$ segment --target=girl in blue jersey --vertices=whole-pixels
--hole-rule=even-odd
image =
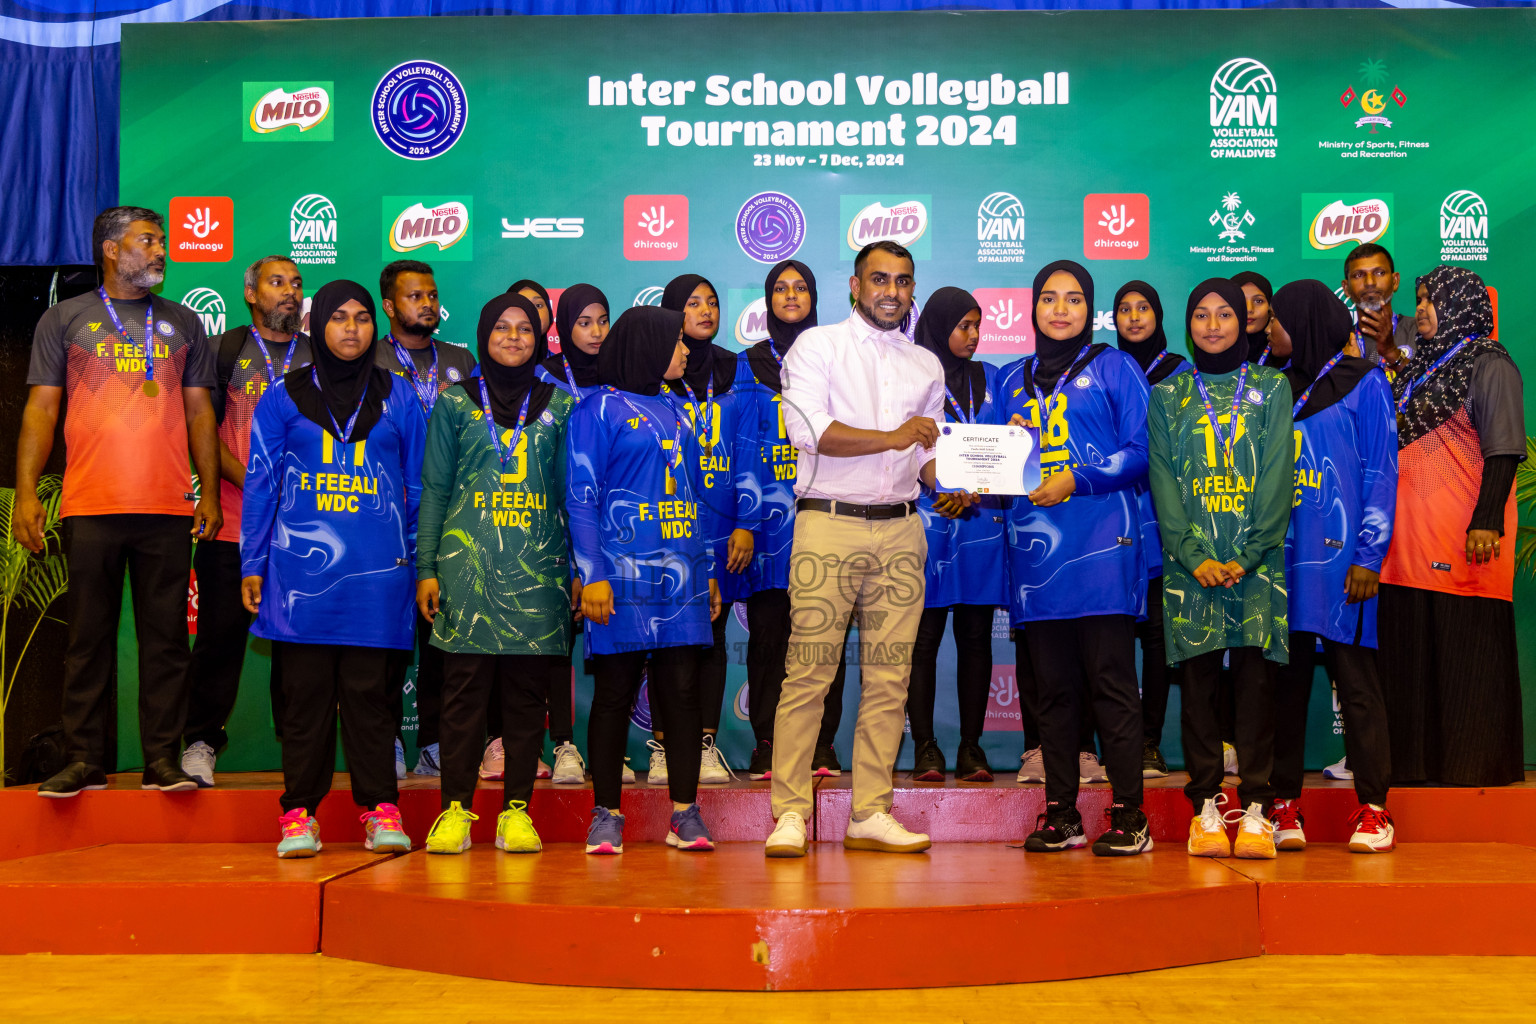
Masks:
[[[600,375],[605,387],[578,405],[568,428],[568,516],[586,626],[586,650],[592,658],[595,684],[588,734],[595,804],[587,842],[588,853],[622,853],[621,776],[630,711],[647,668],[649,693],[660,696],[674,812],[667,842],[682,849],[706,850],[714,848],[696,805],[702,731],[698,693],[699,649],[711,643],[710,618],[720,607],[711,554],[702,537],[702,483],[698,466],[699,449],[683,408],[664,388],[664,380],[681,378],[686,362],[682,314],[653,307],[635,307],[622,314],[600,351]]]
[[[1390,780],[1390,747],[1385,705],[1376,662],[1378,573],[1391,541],[1397,489],[1397,435],[1391,388],[1383,370],[1359,356],[1345,354],[1353,326],[1345,305],[1322,282],[1306,280],[1284,285],[1274,297],[1275,333],[1286,333],[1292,344],[1291,383],[1297,443],[1293,505],[1286,541],[1286,570],[1289,589],[1290,662],[1279,672],[1273,779],[1276,795],[1271,815],[1278,850],[1305,849],[1306,839],[1297,801],[1301,797],[1308,702],[1313,686],[1316,644],[1320,640],[1344,721],[1346,750],[1360,807],[1355,818],[1372,820],[1351,839],[1350,849],[1362,853],[1388,852],[1396,844],[1391,820],[1384,807]]]
[[[1001,498],[986,495],[959,514],[947,495],[923,492],[917,500],[927,540],[925,607],[914,644],[907,708],[915,750],[912,778],[921,781],[943,781],[945,759],[935,737],[933,721],[939,646],[952,608],[956,656],[956,683],[961,735],[956,760],[956,778],[965,781],[992,781],[992,774],[981,745],[992,674],[992,619],[996,607],[1007,602],[1004,512]],[[973,359],[979,340],[980,304],[964,289],[948,287],[935,290],[924,306],[916,330],[916,343],[937,355],[945,374],[947,423],[999,424],[996,366]]]
[[[242,594],[245,607],[257,616],[251,631],[271,642],[285,698],[282,752],[284,779],[279,857],[311,857],[321,849],[316,810],[332,784],[338,709],[354,799],[365,808],[366,848],[379,852],[409,851],[400,815],[393,759],[395,716],[388,697],[387,656],[414,646],[414,564],[425,420],[409,383],[376,366],[371,351],[375,328],[374,300],[363,286],[343,279],[320,288],[311,308],[314,363],[289,373],[262,396],[253,418],[241,524]]]
[[[750,719],[756,743],[747,772],[753,781],[770,779],[774,722],[786,669],[790,632],[788,576],[794,528],[795,502],[794,487],[798,452],[788,438],[783,418],[781,368],[785,356],[803,331],[818,325],[816,279],[807,264],[787,259],[770,268],[765,279],[765,322],[769,337],[751,347],[737,362],[737,377],[734,389],[741,407],[739,417],[743,436],[756,450],[742,461],[752,473],[738,481],[743,491],[742,518],[754,524],[754,559],[748,571],[746,607],[749,636],[746,660]],[[813,775],[833,775],[841,772],[832,743],[840,724],[846,669],[844,653],[826,699],[812,763]]]
[[[1142,771],[1144,778],[1167,777],[1168,767],[1160,749],[1171,678],[1166,662],[1162,615],[1162,557],[1156,517],[1149,487],[1142,487],[1138,495],[1143,516],[1143,554],[1147,564],[1148,583],[1147,618],[1136,624],[1136,635],[1141,644],[1143,748]],[[1119,349],[1134,357],[1150,387],[1188,368],[1188,360],[1169,350],[1163,324],[1163,309],[1158,292],[1145,281],[1132,280],[1116,292],[1114,307]]]
[[[1083,824],[1076,807],[1079,779],[1077,759],[1083,700],[1092,700],[1114,802],[1107,813],[1111,823],[1092,846],[1096,855],[1135,855],[1153,846],[1142,810],[1142,726],[1134,660],[1135,621],[1145,615],[1146,583],[1138,489],[1145,485],[1147,470],[1146,414],[1149,388],[1134,358],[1107,345],[1093,343],[1093,283],[1086,269],[1073,261],[1059,261],[1042,268],[1033,283],[1036,354],[1008,367],[998,385],[1009,422],[1036,426],[1041,442],[1042,485],[1012,506],[1008,514],[1011,619],[1015,626],[1027,625],[1028,651],[1036,682],[1048,805],[1038,827],[1025,841],[1028,851],[1062,851],[1087,845]]]
[[[739,515],[737,477],[746,473],[745,463],[754,455],[739,429],[739,402],[733,391],[738,364],[737,354],[713,343],[721,317],[719,298],[711,282],[699,275],[685,274],[673,279],[664,290],[660,307],[685,314],[683,341],[688,349],[687,368],[682,377],[668,382],[668,387],[684,407],[698,442],[701,489],[700,513],[704,539],[714,555],[722,607],[712,624],[712,641],[700,667],[699,681],[704,733],[700,781],[707,784],[726,784],[733,776],[715,744],[720,722],[728,664],[725,635],[730,607],[748,595],[746,571],[751,562],[753,547],[752,522]],[[650,783],[666,782],[665,753],[661,748],[662,730],[656,729]],[[744,503],[747,514],[757,505],[749,499]],[[666,718],[663,705],[657,720]]]
[[[540,379],[553,383],[580,401],[598,389],[598,354],[609,329],[609,303],[604,293],[593,285],[583,283],[574,285],[564,290],[557,305],[555,323],[560,343],[560,353],[545,359],[540,365],[538,375]]]

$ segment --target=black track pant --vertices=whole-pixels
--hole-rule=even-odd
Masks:
[[[749,635],[747,658],[749,716],[756,740],[759,744],[772,741],[776,715],[783,683],[787,675],[787,659],[791,632],[789,595],[787,589],[767,589],[751,594],[746,601]],[[846,670],[846,653],[845,649],[825,701],[817,747],[833,744],[841,721]]]
[[[338,710],[340,715],[342,742],[355,803],[370,810],[382,803],[398,803],[393,751],[395,715],[390,703],[389,663],[394,652],[383,648],[340,645],[273,642],[274,657],[280,666],[285,696],[284,737],[281,750],[285,789],[281,799],[284,812],[303,807],[313,816],[331,787],[335,761]]]
[[[1039,720],[1039,692],[1030,654],[1029,635],[1025,627],[1014,627],[1013,631],[1016,653],[1015,673],[1025,752],[1042,746]],[[1095,753],[1094,735],[1095,725],[1092,703],[1084,698],[1078,737],[1078,751]]]
[[[252,616],[244,608],[241,598],[241,564],[237,541],[199,541],[193,556],[193,566],[198,582],[198,631],[192,647],[190,693],[184,739],[186,746],[202,741],[218,752],[229,743],[225,726],[236,704]],[[277,734],[281,739],[282,702],[275,658],[271,663],[270,697]]]
[[[1275,792],[1270,780],[1274,761],[1276,668],[1256,646],[1230,649],[1235,718],[1235,743],[1240,773],[1238,796],[1242,808],[1257,801],[1267,815]],[[1183,750],[1190,781],[1184,789],[1198,814],[1205,800],[1216,796],[1221,788],[1223,773],[1222,739],[1218,707],[1221,670],[1224,651],[1218,650],[1183,661],[1181,684]]]
[[[647,681],[655,725],[663,732],[671,799],[682,804],[696,801],[702,741],[698,685],[699,648],[687,646],[593,656],[594,689],[588,736],[588,754],[594,790],[594,805],[619,811],[623,763],[631,712],[644,674]]]
[[[992,675],[992,647],[991,634],[994,606],[958,604],[953,607],[953,632],[956,649],[956,685],[962,742],[979,743],[984,728]],[[937,659],[946,623],[951,611],[950,607],[925,608],[921,618],[913,651],[907,710],[913,741],[917,743],[934,739],[934,711],[937,687]]]
[[[1145,740],[1160,744],[1165,724],[1167,706],[1173,674],[1167,665],[1163,619],[1162,576],[1150,578],[1147,601],[1148,619],[1136,624],[1135,633],[1141,645],[1142,667],[1141,691],[1143,734]]]
[[[418,715],[418,729],[416,743],[418,749],[438,742],[443,692],[444,652],[430,644],[433,626],[419,612],[415,615],[416,631],[417,674],[415,685],[415,699]],[[400,733],[404,718],[404,681],[412,660],[412,651],[399,650],[391,652],[388,670],[392,692],[398,695],[399,706],[395,713],[395,733]]]
[[[499,713],[505,758],[503,810],[514,800],[527,804],[533,790],[538,761],[543,745],[545,712],[550,681],[561,667],[570,665],[568,659],[557,656],[460,654],[444,652],[444,685],[440,735],[441,797],[443,810],[456,801],[468,810],[472,803],[487,732],[487,710],[494,691],[499,694]]]
[[[1344,724],[1345,748],[1359,801],[1384,807],[1390,783],[1390,748],[1385,707],[1377,665],[1377,650],[1323,638],[1324,660],[1334,685]],[[1307,714],[1316,660],[1315,634],[1304,632],[1290,633],[1290,663],[1278,670],[1273,781],[1276,798],[1297,799],[1302,794]]]

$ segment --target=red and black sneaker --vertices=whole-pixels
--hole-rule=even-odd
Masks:
[[[1292,799],[1275,799],[1269,818],[1274,827],[1274,837],[1277,850],[1286,851],[1300,851],[1306,848],[1307,842],[1304,830],[1304,819],[1299,810],[1299,801]]]

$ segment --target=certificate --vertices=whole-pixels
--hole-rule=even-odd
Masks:
[[[979,494],[1024,495],[1037,488],[1041,481],[1039,447],[1035,429],[1027,426],[1000,426],[947,423],[941,426],[936,451],[936,480],[940,491],[965,491]]]

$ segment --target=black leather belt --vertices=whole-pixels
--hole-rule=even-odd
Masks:
[[[850,516],[870,520],[880,520],[904,518],[916,512],[916,502],[912,501],[887,504],[861,504],[825,499],[801,498],[796,500],[796,508],[800,511],[819,511],[841,516]]]

